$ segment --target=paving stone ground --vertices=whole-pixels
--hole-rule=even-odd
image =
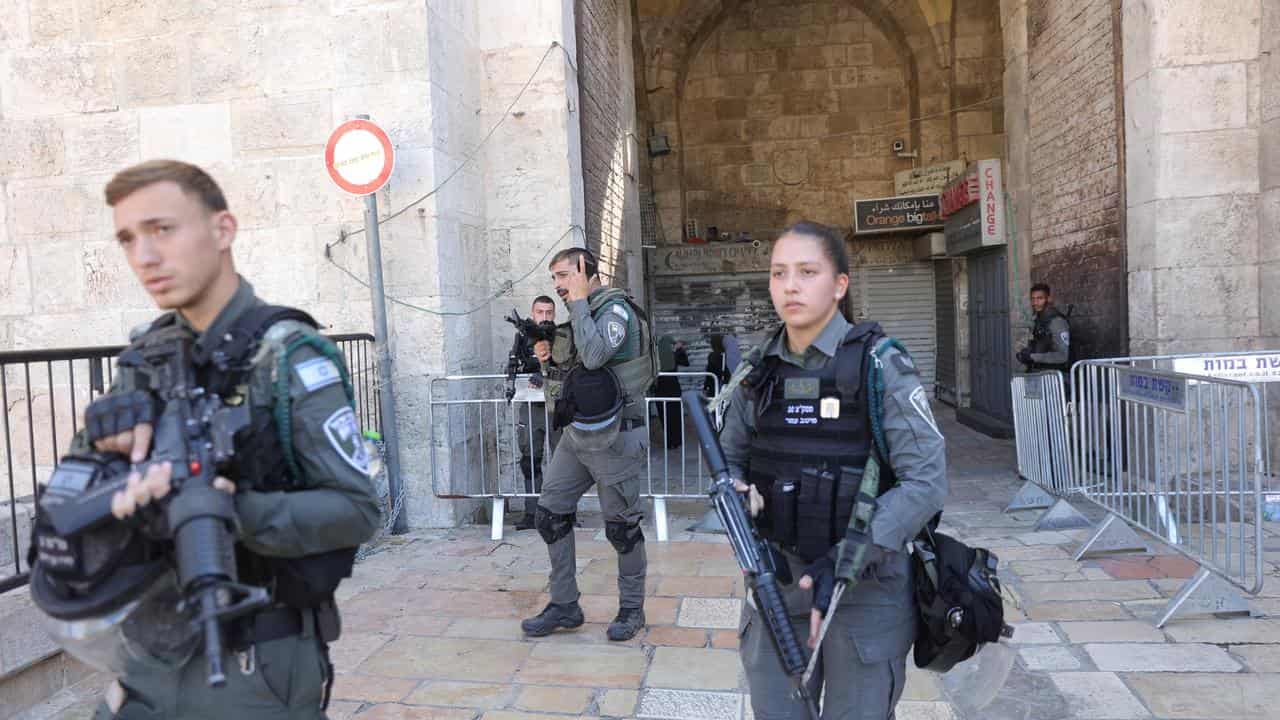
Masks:
[[[706,507],[694,502],[671,505],[671,542],[659,544],[649,528],[648,629],[638,638],[621,644],[608,642],[604,629],[616,611],[616,560],[596,517],[587,513],[577,536],[586,625],[577,631],[534,640],[522,638],[518,621],[537,612],[546,601],[547,552],[535,532],[508,532],[503,541],[489,541],[487,527],[417,532],[393,538],[360,565],[341,591],[345,629],[332,654],[339,671],[328,716],[334,720],[538,720],[542,718],[662,718],[700,720],[753,720],[737,653],[737,620],[744,594],[739,571],[722,537],[684,532]],[[974,710],[951,674],[940,676],[911,669],[897,717],[902,720],[1036,720],[1156,718],[1210,720],[1280,718],[1280,619],[1178,619],[1157,630],[1153,618],[1196,566],[1154,542],[1152,553],[1075,562],[1071,553],[1089,531],[1033,532],[1038,511],[1002,512],[1019,487],[1011,442],[989,439],[956,424],[944,410],[938,414],[948,439],[951,488],[943,529],[966,541],[990,548],[1001,558],[1001,576],[1010,592],[1005,618],[1017,628],[1010,647],[1018,656],[1006,683],[988,706]],[[106,679],[95,676],[24,715],[23,720],[87,718]],[[1280,550],[1266,554],[1266,583],[1254,609],[1280,614]],[[1280,526],[1266,526],[1266,547],[1280,549]],[[1077,502],[1077,507],[1096,521],[1098,512]]]

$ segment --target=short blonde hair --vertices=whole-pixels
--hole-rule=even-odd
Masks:
[[[161,182],[174,182],[187,194],[195,197],[211,212],[226,211],[228,207],[224,194],[216,182],[202,169],[197,166],[180,161],[159,159],[149,161],[126,168],[115,175],[105,186],[106,205],[113,206],[140,189]]]

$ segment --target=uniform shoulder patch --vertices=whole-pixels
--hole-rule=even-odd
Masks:
[[[611,306],[611,311],[626,320],[630,319],[629,311],[625,308],[625,303],[616,303]]]
[[[625,338],[626,330],[625,323],[610,318],[606,323],[606,338],[610,346],[616,348],[620,346]]]
[[[935,419],[932,414],[930,405],[925,391],[923,387],[916,387],[909,397],[910,402],[917,414],[941,437],[942,435]]]
[[[1070,335],[1069,331],[1064,331],[1060,333],[1060,337],[1061,341],[1064,346],[1068,346],[1070,339]]]
[[[363,474],[368,475],[370,466],[370,456],[365,444],[353,409],[348,406],[343,406],[334,411],[324,422],[323,427],[326,438],[335,451],[352,467]]]
[[[335,384],[341,380],[339,369],[332,361],[324,357],[316,357],[296,364],[293,369],[305,387],[308,392],[313,392],[329,385]]]

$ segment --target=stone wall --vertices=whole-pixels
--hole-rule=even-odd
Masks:
[[[1027,4],[1029,55],[1029,113],[1031,208],[1031,282],[1049,282],[1058,306],[1076,305],[1072,318],[1074,351],[1087,357],[1124,355],[1127,323],[1124,254],[1122,127],[1123,110],[1117,84],[1118,0],[1030,0]],[[1027,309],[1026,296],[1011,298],[1018,308]]]
[[[601,259],[601,276],[606,283],[628,287],[638,292],[643,289],[643,273],[639,250],[639,207],[635,181],[636,141],[635,77],[631,52],[632,18],[628,0],[575,0],[575,29],[578,46],[577,57],[584,190],[585,227],[588,247]]]
[[[916,8],[829,0],[752,0],[712,3],[658,3],[645,0],[640,3],[649,89],[648,103],[654,128],[668,137],[673,152],[653,160],[654,192],[666,242],[680,242],[684,236],[682,218],[696,219],[700,234],[708,227],[765,238],[789,222],[803,217],[850,227],[852,200],[893,194],[893,172],[912,167],[912,160],[893,156],[892,140],[904,139],[908,150],[918,150],[920,165],[951,158],[955,151],[950,128],[948,80],[939,69],[935,39]],[[907,120],[920,114],[930,119],[914,124]]]
[[[579,99],[568,60],[575,52],[573,3],[490,0],[338,0],[322,3],[238,3],[235,11],[201,0],[146,4],[128,0],[4,0],[0,10],[0,146],[0,350],[119,344],[129,328],[157,314],[113,244],[111,216],[100,195],[112,172],[144,159],[169,156],[203,164],[222,185],[241,226],[234,250],[238,268],[268,300],[303,306],[334,332],[368,332],[372,326],[369,291],[356,279],[368,277],[364,235],[343,236],[363,226],[363,203],[332,186],[323,167],[323,147],[333,126],[364,112],[389,131],[397,152],[396,172],[377,198],[382,216],[408,208],[381,229],[388,307],[404,476],[412,525],[449,525],[473,512],[472,505],[434,500],[427,409],[428,377],[447,372],[491,372],[503,366],[512,331],[498,317],[549,290],[543,257],[557,246],[581,245],[583,217]],[[21,367],[7,372],[18,495],[29,493],[30,478],[45,475],[57,449],[41,434],[32,460],[25,428],[56,426],[60,445],[72,434],[65,365],[50,384],[41,367],[33,374],[32,417],[28,420]],[[441,484],[467,462],[446,443],[437,447]],[[480,144],[532,76],[528,89],[487,144]]]
[[[955,110],[951,118],[958,156],[969,161],[1003,157],[1005,153],[1003,82],[1005,69],[999,0],[955,0],[952,27],[953,34],[952,91],[951,107]]]
[[[1265,321],[1263,279],[1274,290],[1275,262],[1280,253],[1276,232],[1277,164],[1278,75],[1275,57],[1261,55],[1263,37],[1270,48],[1275,49],[1275,3],[1258,0],[1209,0],[1176,3],[1129,0],[1124,1],[1124,83],[1127,112],[1128,263],[1132,351],[1138,354],[1217,351],[1275,345],[1274,321]],[[1264,5],[1268,7],[1272,33],[1261,32]]]

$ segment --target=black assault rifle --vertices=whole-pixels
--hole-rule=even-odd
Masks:
[[[756,532],[747,510],[743,496],[735,490],[721,446],[712,426],[711,420],[698,391],[690,390],[682,393],[683,403],[688,410],[714,482],[709,493],[713,505],[726,531],[734,554],[743,571],[755,605],[767,628],[786,673],[795,681],[798,695],[805,705],[812,720],[819,720],[819,713],[815,702],[802,680],[806,670],[807,660],[793,628],[781,593],[773,549]]]
[[[161,514],[150,518],[163,535],[173,539],[180,586],[187,604],[193,608],[195,629],[203,631],[210,686],[223,686],[221,623],[270,603],[267,589],[239,584],[234,551],[236,514],[233,496],[212,486],[218,472],[234,455],[234,435],[250,423],[248,404],[225,405],[217,394],[207,392],[197,384],[191,339],[182,338],[121,354],[117,364],[133,368],[149,380],[149,386],[165,405],[156,426],[154,446],[147,461],[133,468],[145,475],[146,468],[155,463],[172,462],[172,490],[157,509],[138,508],[139,515]],[[58,533],[67,538],[112,520],[111,497],[126,486],[129,469],[114,462],[118,475],[99,479],[88,492],[60,496],[46,492],[40,510]],[[106,464],[68,457],[58,466],[50,487],[66,485],[57,478],[84,477],[85,483]]]

